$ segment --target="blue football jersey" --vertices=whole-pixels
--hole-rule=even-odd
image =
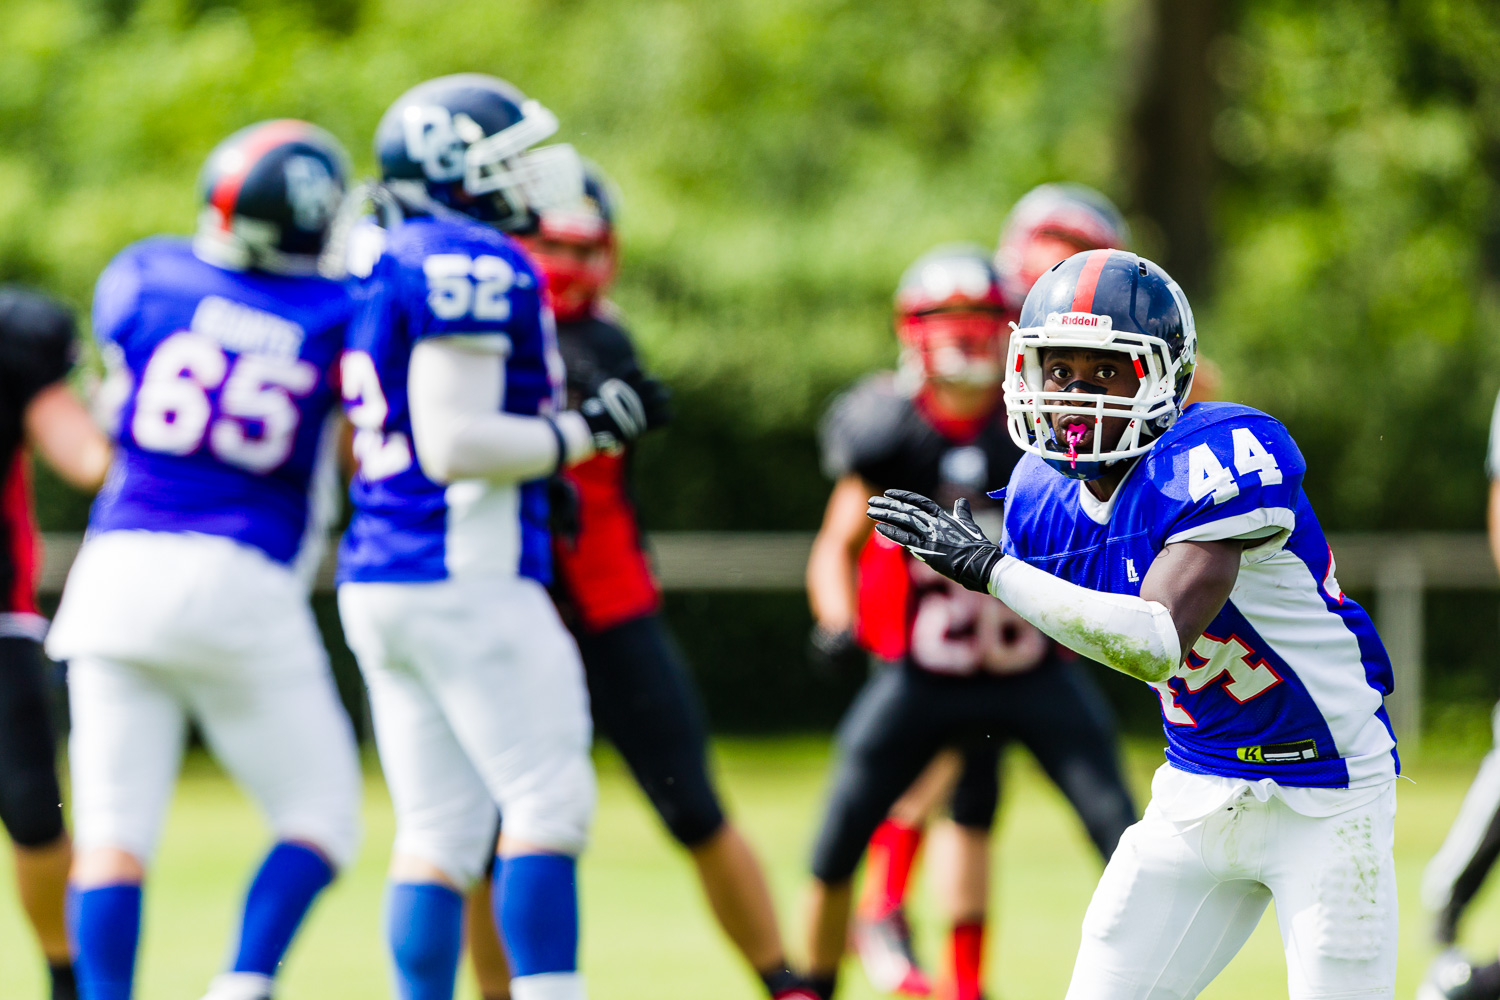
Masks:
[[[1314,787],[1351,787],[1391,780],[1399,768],[1383,699],[1392,689],[1391,664],[1366,612],[1339,590],[1331,549],[1302,489],[1305,461],[1284,427],[1272,417],[1250,408],[1221,402],[1190,406],[1124,480],[1109,502],[1097,501],[1082,482],[1066,478],[1032,454],[1018,464],[1007,490],[1003,546],[1010,555],[1088,589],[1139,596],[1142,580],[1158,553],[1171,542],[1266,538],[1247,547],[1231,597],[1171,678],[1154,685],[1161,699],[1169,762],[1185,771]]]
[[[355,428],[354,450],[359,467],[349,489],[355,511],[340,547],[339,580],[358,582],[416,582],[442,580],[461,572],[501,572],[551,582],[551,562],[546,487],[543,481],[515,485],[469,480],[442,485],[424,476],[413,450],[406,377],[414,344],[431,337],[504,338],[498,348],[506,356],[502,411],[531,417],[555,410],[562,392],[563,370],[549,309],[544,306],[541,282],[519,243],[491,227],[462,218],[421,216],[405,221],[385,235],[385,245],[360,289],[361,301],[340,368],[346,411]]]
[[[314,501],[318,486],[336,486],[335,437],[326,432],[337,399],[332,379],[354,305],[345,285],[327,279],[224,270],[196,258],[186,240],[161,236],[129,246],[110,263],[97,282],[92,328],[114,377],[128,376],[129,389],[120,412],[115,460],[91,513],[90,532],[133,529],[222,535],[259,549],[280,563],[319,553],[329,508]]]

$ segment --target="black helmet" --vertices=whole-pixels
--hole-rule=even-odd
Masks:
[[[214,148],[201,171],[199,186],[202,205],[193,249],[200,258],[219,266],[237,270],[255,269],[288,274],[311,274],[317,271],[317,259],[344,193],[347,174],[347,155],[337,140],[324,130],[301,120],[281,119],[254,124],[236,132]]]

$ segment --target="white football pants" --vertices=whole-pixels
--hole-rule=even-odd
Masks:
[[[341,705],[303,585],[291,571],[259,551],[218,536],[121,530],[89,538],[75,562],[46,648],[51,656],[67,660],[71,724],[69,751],[77,848],[114,847],[147,862],[153,854],[176,780],[189,719],[197,723],[212,753],[264,812],[276,838],[311,844],[339,868],[351,862],[359,837],[360,770],[352,727]]]
[[[1288,969],[1288,993],[1291,1000],[1393,997],[1398,917],[1392,848],[1396,795],[1393,784],[1363,804],[1327,817],[1301,816],[1275,795],[1262,803],[1247,787],[1203,818],[1186,823],[1170,821],[1152,801],[1142,820],[1126,831],[1089,904],[1067,1000],[1184,1000],[1198,995],[1241,948],[1274,898]]]
[[[423,583],[346,583],[339,588],[339,607],[347,638],[368,684],[378,748],[398,821],[394,852],[418,857],[442,870],[455,885],[466,886],[478,876],[493,849],[499,806],[507,836],[572,856],[584,848],[594,809],[595,783],[589,752],[592,731],[580,654],[543,587],[531,579],[497,575]]]

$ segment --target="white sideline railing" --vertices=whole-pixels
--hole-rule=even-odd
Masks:
[[[1373,611],[1380,634],[1393,661],[1397,687],[1387,706],[1398,734],[1410,743],[1417,741],[1423,701],[1424,595],[1425,590],[1500,590],[1500,582],[1483,533],[1337,534],[1329,538],[1335,555],[1337,578],[1343,588],[1375,592]],[[673,591],[787,591],[803,589],[806,562],[813,535],[805,532],[658,532],[651,534],[651,545],[663,587]],[[80,534],[46,534],[41,589],[45,593],[59,592],[81,540]],[[318,589],[332,588],[332,555],[319,570]]]

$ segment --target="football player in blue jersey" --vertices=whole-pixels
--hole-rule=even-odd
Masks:
[[[1123,250],[1097,250],[1075,255],[1046,273],[1028,295],[1008,353],[1005,393],[1012,437],[1025,452],[1006,489],[1002,544],[987,540],[960,499],[951,513],[920,494],[895,492],[871,499],[869,512],[881,531],[943,574],[974,590],[990,593],[1060,643],[1152,685],[1160,697],[1168,746],[1145,817],[1124,834],[1086,913],[1069,999],[1196,997],[1238,951],[1273,898],[1287,956],[1289,997],[1391,997],[1395,984],[1397,914],[1392,850],[1397,756],[1382,698],[1392,690],[1391,666],[1367,614],[1339,590],[1331,551],[1301,485],[1306,463],[1282,424],[1263,413],[1234,404],[1202,403],[1182,412],[1193,376],[1197,335],[1186,296],[1158,266]]]
[[[384,245],[371,266],[342,365],[342,391],[355,434],[354,515],[340,548],[339,607],[346,634],[369,686],[377,742],[398,819],[386,914],[397,989],[402,1000],[446,1000],[452,995],[461,943],[464,893],[493,851],[497,805],[504,816],[504,843],[493,892],[517,1000],[577,1000],[585,994],[577,963],[576,857],[585,844],[594,806],[589,710],[579,652],[547,594],[551,557],[546,479],[563,467],[620,447],[660,419],[660,408],[645,379],[605,378],[577,410],[562,410],[563,372],[542,280],[511,233],[528,231],[549,207],[574,205],[583,197],[582,163],[570,146],[531,148],[557,131],[555,116],[501,80],[477,73],[429,80],[404,94],[384,113],[374,141],[384,181],[368,192],[382,213]]]
[[[334,138],[305,122],[282,120],[253,125],[224,140],[209,157],[201,179],[202,212],[195,239],[151,238],[123,250],[100,275],[92,323],[119,399],[116,454],[46,644],[52,657],[69,660],[70,758],[77,850],[71,878],[69,916],[82,995],[92,1000],[125,1000],[131,995],[144,882],[175,781],[190,720],[198,726],[210,750],[259,805],[276,841],[250,884],[229,968],[208,989],[211,1000],[262,1000],[272,995],[275,972],[307,910],[357,848],[360,775],[352,728],[341,704],[306,595],[336,497],[333,375],[354,305],[343,284],[316,276],[317,257],[343,191],[346,155]]]

